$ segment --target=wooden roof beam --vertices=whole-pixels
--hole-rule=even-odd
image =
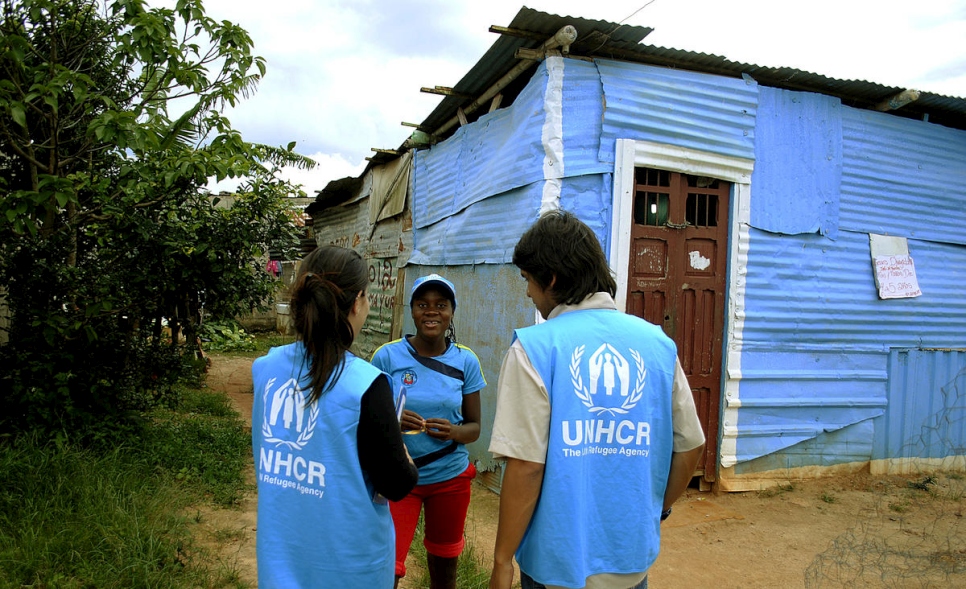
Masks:
[[[471,103],[461,108],[461,113],[459,112],[436,130],[432,135],[437,138],[461,121],[461,116],[469,115],[481,106],[487,103],[505,88],[521,74],[539,60],[523,59],[513,68],[485,92]],[[565,25],[556,34],[545,41],[539,49],[543,54],[547,50],[558,48],[569,51],[569,47],[577,38],[576,28],[571,25]]]
[[[544,42],[547,38],[542,34],[530,31],[499,26],[495,25],[491,25],[489,28],[489,32],[509,36]]]
[[[407,122],[404,121],[400,123],[403,126],[414,128],[421,131],[428,132],[430,131],[430,129],[419,124],[415,123]]]
[[[422,87],[420,90],[421,92],[434,94],[447,96],[451,96],[463,99],[472,99],[473,96],[456,91],[452,88],[440,86],[435,86],[434,88]]]
[[[917,90],[907,89],[895,95],[880,102],[874,106],[874,110],[885,112],[885,111],[896,110],[905,106],[919,99],[921,93]]]

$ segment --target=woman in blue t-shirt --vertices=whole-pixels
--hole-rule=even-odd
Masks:
[[[405,391],[405,408],[401,421],[405,443],[419,471],[419,483],[408,496],[390,504],[396,535],[396,582],[406,574],[405,561],[421,511],[425,508],[424,521],[427,562],[432,587],[455,589],[458,557],[464,546],[464,525],[471,494],[471,482],[476,473],[464,445],[477,440],[480,434],[480,391],[486,384],[477,356],[469,348],[453,342],[453,317],[456,305],[455,286],[437,273],[417,278],[413,286],[410,305],[416,333],[383,345],[373,355],[372,364],[390,375],[395,389]]]

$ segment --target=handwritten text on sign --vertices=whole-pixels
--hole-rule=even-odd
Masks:
[[[876,256],[874,260],[876,277],[879,289],[879,298],[884,299],[917,297],[922,294],[919,287],[913,260],[910,255],[894,255],[890,256]]]

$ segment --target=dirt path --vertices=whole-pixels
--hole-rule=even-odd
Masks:
[[[650,574],[651,588],[713,587],[720,589],[862,587],[966,587],[966,476],[952,474],[912,477],[874,477],[865,472],[853,475],[790,483],[780,488],[756,493],[710,494],[691,489],[675,506],[671,518],[664,524],[661,553]],[[239,578],[255,586],[255,499],[253,490],[237,510],[219,510],[202,517],[201,529],[219,545],[222,562],[237,571]],[[238,411],[250,424],[252,399],[250,372],[251,360],[214,355],[207,386],[227,393]],[[499,497],[480,485],[475,485],[466,527],[467,541],[489,566],[495,534]],[[403,579],[400,588],[412,589]]]

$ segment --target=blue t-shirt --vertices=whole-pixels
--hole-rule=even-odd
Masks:
[[[434,357],[421,357],[405,337],[385,344],[375,351],[371,363],[389,375],[396,395],[403,386],[406,390],[406,408],[425,418],[445,418],[455,425],[462,422],[462,404],[464,395],[480,391],[486,384],[478,357],[470,348],[451,342],[444,354]],[[419,484],[424,485],[450,480],[465,471],[469,464],[468,452],[463,444],[459,444],[455,451],[419,468]],[[446,447],[452,442],[438,440],[426,434],[402,436],[413,460]]]

